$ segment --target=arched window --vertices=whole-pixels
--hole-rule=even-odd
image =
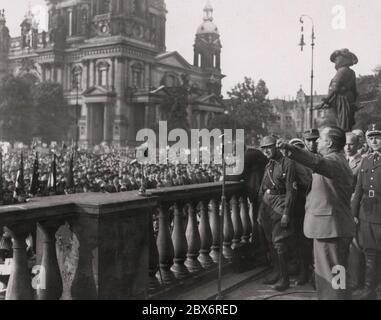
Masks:
[[[141,64],[137,63],[133,65],[132,64],[131,70],[132,68],[132,83],[133,87],[138,88],[142,88],[143,86],[143,67]]]
[[[198,57],[198,67],[201,67],[202,65],[202,56],[199,52]]]
[[[97,67],[98,71],[98,84],[99,86],[108,87],[108,81],[109,75],[108,77],[109,69],[109,65],[107,62],[103,61],[99,63],[98,63]]]

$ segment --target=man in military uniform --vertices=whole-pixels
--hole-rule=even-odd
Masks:
[[[377,264],[377,257],[381,249],[381,124],[372,124],[368,129],[366,135],[369,146],[374,152],[365,157],[360,168],[360,172],[358,178],[355,193],[352,202],[352,212],[359,227],[359,236],[365,255],[366,266],[365,279],[365,286],[359,298],[361,300],[376,299],[376,293],[377,271],[381,266]]]
[[[313,263],[312,254],[312,241],[306,238],[303,232],[303,226],[305,215],[305,209],[306,197],[312,181],[312,171],[308,168],[296,162],[295,164],[297,187],[297,194],[295,202],[294,216],[295,238],[296,241],[295,246],[299,267],[299,273],[295,283],[298,286],[306,284],[309,280]],[[292,145],[305,150],[305,145],[303,141],[299,139],[293,139],[288,142]]]
[[[263,227],[267,241],[272,246],[270,247],[276,271],[275,275],[265,283],[270,284],[274,284],[273,289],[280,291],[286,290],[289,286],[289,277],[287,267],[286,257],[287,245],[286,241],[293,235],[293,229],[292,216],[297,187],[295,179],[295,166],[294,162],[283,156],[280,151],[276,148],[276,138],[272,136],[266,136],[262,141],[260,146],[269,162],[265,168],[265,171],[259,192],[260,210],[259,208],[258,222]]]
[[[317,141],[319,137],[319,130],[317,129],[311,129],[304,132],[303,137],[305,145],[307,148],[307,150],[315,154],[317,154],[317,148],[318,146]]]

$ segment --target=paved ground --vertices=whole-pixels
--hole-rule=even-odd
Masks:
[[[281,293],[273,290],[267,285],[262,284],[263,278],[251,281],[249,281],[245,284],[228,293],[224,296],[224,300],[317,300],[315,292],[310,284],[305,285],[296,287],[292,278],[291,283],[291,287],[286,291]]]

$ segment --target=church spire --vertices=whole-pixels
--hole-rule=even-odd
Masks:
[[[204,8],[204,21],[211,21],[212,23],[213,19],[213,8],[211,3],[210,0],[208,0]]]

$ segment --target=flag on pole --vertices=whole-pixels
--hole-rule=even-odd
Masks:
[[[70,158],[69,163],[66,180],[66,188],[67,190],[74,189],[74,151],[72,151],[71,154]]]
[[[57,192],[56,186],[57,184],[56,178],[57,174],[56,167],[56,155],[57,154],[53,153],[53,160],[51,164],[51,168],[49,176],[47,188],[48,188],[49,193],[56,194]]]
[[[20,197],[26,196],[25,195],[25,191],[24,172],[23,158],[23,154],[21,151],[20,158],[20,164],[19,168],[17,172],[15,187],[14,194],[14,198],[19,200],[20,202]]]
[[[35,158],[33,166],[33,170],[31,183],[30,190],[30,194],[34,196],[35,195],[37,194],[39,187],[39,165],[38,156],[38,152],[36,152]]]

